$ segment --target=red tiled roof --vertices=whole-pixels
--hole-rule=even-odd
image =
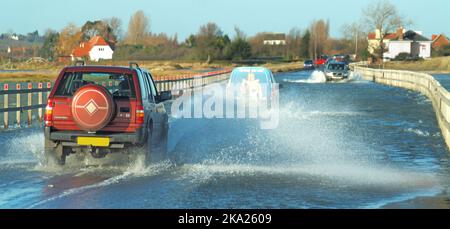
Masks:
[[[440,48],[444,46],[446,46],[450,44],[450,40],[443,34],[439,34],[441,35],[433,35],[432,38],[432,47],[435,48]]]
[[[72,55],[75,57],[83,57],[88,56],[91,49],[95,46],[105,46],[105,45],[109,46],[109,44],[100,36],[93,36],[89,41],[80,43],[80,46],[76,48],[72,51]]]
[[[385,35],[384,39],[387,39],[392,40],[397,38],[399,36],[395,33],[389,33]]]
[[[384,38],[385,39],[386,39],[390,40],[395,39],[397,38],[397,34],[395,33],[389,33],[385,35]],[[368,39],[371,40],[377,39],[376,38],[376,34],[374,33],[369,33],[368,35]]]

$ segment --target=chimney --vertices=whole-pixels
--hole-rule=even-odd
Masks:
[[[399,40],[403,40],[404,36],[403,34],[404,30],[402,27],[400,27],[397,29],[397,33],[396,34]]]
[[[381,30],[377,28],[375,31],[375,39],[381,39]]]
[[[432,37],[431,41],[432,40],[433,41],[439,36],[437,34],[433,34]]]

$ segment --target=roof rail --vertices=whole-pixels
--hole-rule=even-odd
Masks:
[[[139,68],[139,66],[137,62],[129,62],[129,67],[132,68]]]
[[[75,62],[75,66],[85,66],[86,64],[84,60],[78,60]]]

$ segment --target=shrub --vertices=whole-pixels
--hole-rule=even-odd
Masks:
[[[412,56],[408,53],[402,52],[403,53],[399,53],[394,59],[396,61],[404,61],[408,59],[408,58]]]

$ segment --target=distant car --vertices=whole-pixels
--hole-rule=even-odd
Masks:
[[[349,63],[350,61],[350,56],[348,55],[334,55],[333,58],[334,61],[337,62],[342,62]]]
[[[304,61],[304,69],[308,70],[313,69],[314,69],[314,64],[313,60],[308,60]]]
[[[233,70],[231,74],[230,79],[227,86],[227,94],[238,100],[244,98],[249,99],[246,101],[261,102],[266,102],[270,105],[273,98],[273,95],[276,89],[275,85],[276,83],[273,74],[269,69],[261,67],[238,67]]]
[[[325,65],[328,59],[328,56],[324,55],[323,55],[319,57],[315,60],[314,64],[317,68],[318,67]]]
[[[325,66],[331,62],[332,62],[335,60],[331,57],[327,58],[327,59],[325,63]]]
[[[347,64],[343,62],[329,62],[331,63],[327,64],[324,70],[324,71],[327,81],[341,80],[346,79],[349,77],[349,68]]]

